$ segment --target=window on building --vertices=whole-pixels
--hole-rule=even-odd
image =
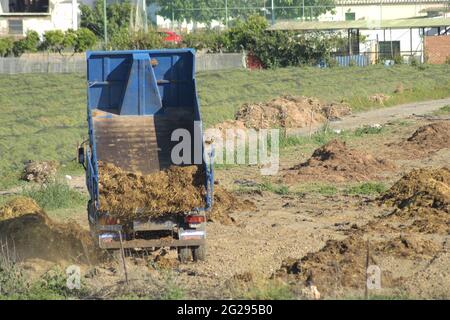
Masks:
[[[23,33],[23,20],[15,19],[14,20],[10,19],[8,22],[9,34],[14,35],[22,35]]]
[[[400,55],[400,41],[379,41],[379,55],[380,59],[392,59]]]
[[[353,12],[346,12],[345,15],[345,20],[348,21],[354,21],[355,19],[355,13]]]
[[[14,13],[44,13],[48,12],[49,6],[49,0],[9,0],[9,12]]]

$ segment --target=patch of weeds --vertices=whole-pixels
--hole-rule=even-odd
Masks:
[[[365,126],[360,128],[359,128],[354,131],[354,135],[359,137],[360,136],[371,134],[379,134],[383,132],[384,128],[381,126]]]
[[[446,115],[450,114],[450,105],[445,105],[447,106],[442,107],[439,109],[433,112],[433,115]]]
[[[260,282],[254,283],[245,291],[241,293],[243,299],[260,300],[290,300],[294,299],[294,295],[292,291],[288,285],[281,283],[277,281],[264,281]]]
[[[338,189],[335,186],[329,185],[318,186],[317,192],[322,195],[334,195],[338,193]]]
[[[26,189],[22,192],[22,195],[29,197],[33,199],[37,202],[39,206],[45,210],[51,210],[63,208],[67,208],[81,205],[85,203],[87,199],[85,195],[71,188],[67,183],[59,181],[55,181],[50,183],[37,186],[30,187]]]
[[[28,284],[24,276],[22,269],[14,262],[12,258],[7,255],[3,253],[0,256],[0,299],[14,299],[14,297],[19,296],[27,292],[28,288]],[[3,245],[1,242],[0,244],[3,250]]]
[[[386,191],[387,189],[386,185],[382,183],[378,182],[367,182],[352,186],[351,186],[345,189],[344,193],[351,195],[375,195],[380,194]]]
[[[180,300],[185,299],[185,291],[178,285],[177,285],[172,277],[168,277],[166,280],[165,285],[162,291],[161,295],[161,299],[164,300]]]
[[[289,187],[285,185],[279,185],[273,184],[269,181],[266,181],[258,185],[258,189],[261,191],[267,191],[272,192],[279,195],[285,195],[289,193]]]
[[[67,276],[65,272],[60,267],[55,267],[46,272],[41,278],[32,284],[30,288],[25,297],[26,299],[39,300],[58,300],[72,298],[79,298],[87,295],[87,290],[84,284],[80,282],[80,289],[69,289],[67,282]]]

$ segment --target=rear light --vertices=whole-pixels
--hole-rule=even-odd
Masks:
[[[197,224],[204,223],[205,221],[205,217],[201,215],[190,215],[185,217],[185,222],[189,224]]]

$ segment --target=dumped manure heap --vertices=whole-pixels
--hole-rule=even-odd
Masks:
[[[22,196],[18,196],[20,197],[13,198],[0,208],[0,221],[13,218],[20,217],[21,215],[34,213],[38,213],[43,212],[39,206],[33,199]]]
[[[291,183],[302,181],[321,180],[334,182],[353,181],[364,181],[380,179],[384,172],[393,170],[396,167],[388,161],[376,158],[372,155],[348,148],[345,142],[338,140],[333,140],[314,151],[312,155],[307,161],[292,168],[284,176],[286,181]]]
[[[85,263],[94,263],[101,260],[102,256],[89,233],[74,222],[64,223],[58,223],[50,219],[44,211],[38,207],[32,199],[20,198],[11,200],[0,209],[1,216],[0,223],[0,241],[3,246],[8,246],[8,250],[10,257],[16,261],[21,261],[36,258],[56,262]]]
[[[235,120],[231,121],[226,121],[215,126],[217,129],[240,128],[267,129],[270,128],[301,128],[325,122],[327,119],[331,120],[335,120],[352,113],[349,106],[345,104],[326,104],[314,98],[287,96],[283,96],[264,103],[245,104],[236,112]]]
[[[323,248],[316,252],[309,253],[301,259],[288,258],[283,261],[279,270],[275,272],[274,277],[297,281],[307,286],[312,284],[316,286],[320,292],[328,296],[335,296],[343,293],[343,289],[353,289],[361,292],[365,289],[366,279],[367,241],[361,233],[357,233],[343,240],[328,240]],[[432,241],[423,239],[412,235],[403,235],[386,240],[369,240],[369,265],[375,264],[382,267],[385,259],[389,260],[393,257],[415,261],[423,259],[430,259],[443,249]],[[397,288],[405,279],[394,277],[390,271],[383,269],[381,276],[382,289]]]
[[[446,233],[450,234],[450,169],[446,167],[436,169],[434,168],[415,169],[405,175],[399,180],[386,192],[378,199],[379,203],[386,206],[394,208],[390,216],[391,219],[399,218],[402,219],[412,219],[413,221],[411,226],[421,232],[429,232]]]
[[[236,211],[250,211],[256,208],[254,203],[248,200],[242,200],[233,194],[222,187],[218,186],[215,186],[214,191],[214,200],[213,207],[211,211],[207,213],[207,217],[209,221],[216,222],[226,225],[230,225],[234,223],[234,219],[229,216],[229,213]]]
[[[399,151],[400,149],[402,154],[406,153],[411,159],[423,157],[431,153],[434,153],[445,148],[450,148],[450,121],[443,121],[441,122],[437,122],[426,125],[419,128],[407,139],[399,143],[392,143],[387,146],[397,147]]]
[[[100,210],[107,212],[112,216],[124,221],[132,219],[148,217],[157,217],[169,214],[176,214],[192,210],[193,208],[205,207],[204,198],[205,196],[204,177],[201,166],[172,166],[165,170],[145,175],[138,172],[127,172],[111,163],[106,163],[99,161],[99,178]]]
[[[205,195],[204,176],[200,166],[172,166],[166,170],[145,175],[134,172],[128,172],[110,163],[99,162],[100,210],[104,211],[124,222],[134,219],[150,217],[159,217],[172,214],[178,214],[205,206]],[[228,215],[231,211],[253,209],[255,205],[249,201],[241,200],[232,193],[219,186],[215,186],[213,208],[206,213],[208,220],[225,224],[233,224],[233,219]]]

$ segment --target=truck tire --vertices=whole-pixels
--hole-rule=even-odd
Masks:
[[[178,258],[181,263],[187,263],[187,262],[192,260],[192,253],[191,248],[187,247],[178,247]]]
[[[201,245],[192,248],[193,260],[196,261],[205,261],[206,259],[206,247],[205,245]]]

